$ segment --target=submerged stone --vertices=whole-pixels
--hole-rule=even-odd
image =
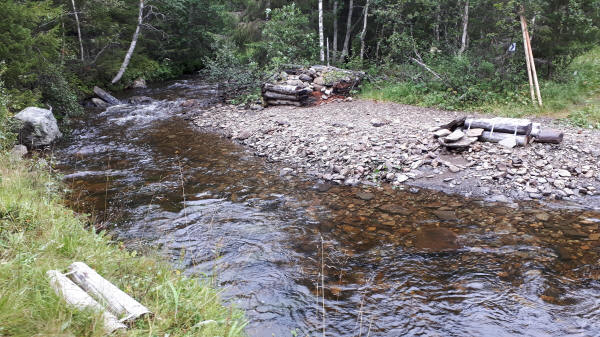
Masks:
[[[420,249],[425,249],[434,252],[452,251],[460,248],[456,234],[450,230],[445,228],[425,228],[417,231],[414,246]]]

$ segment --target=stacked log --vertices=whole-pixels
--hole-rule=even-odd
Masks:
[[[295,65],[286,65],[281,73],[270,81],[262,86],[262,95],[265,106],[274,105],[283,105],[306,106],[321,100],[327,100],[335,95],[342,96],[348,96],[352,89],[356,88],[365,74],[361,72],[356,72],[328,66],[317,65],[307,68]]]
[[[450,149],[466,149],[477,140],[484,142],[490,142],[497,143],[506,148],[512,148],[516,146],[525,146],[533,141],[544,143],[551,143],[558,144],[562,142],[563,138],[563,133],[552,129],[544,128],[538,123],[532,123],[529,119],[506,118],[467,118],[463,117],[446,124],[434,130],[434,137],[439,138],[441,144]]]
[[[312,90],[300,86],[272,84],[270,83],[265,83],[262,88],[262,95],[267,105],[286,105],[303,106],[307,105]]]

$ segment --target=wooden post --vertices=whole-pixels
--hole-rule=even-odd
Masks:
[[[104,323],[105,332],[109,334],[119,329],[126,329],[126,326],[122,323],[112,314],[104,309],[102,306],[83,290],[57,270],[50,270],[46,273],[50,280],[50,284],[58,296],[62,297],[69,305],[81,310],[91,310],[97,312],[101,312]]]
[[[75,262],[69,266],[69,275],[72,280],[83,289],[107,305],[110,311],[116,315],[122,317],[122,321],[132,321],[143,315],[152,313],[148,309],[127,294],[105,279],[83,262]]]
[[[527,23],[525,21],[525,26],[526,30],[525,31],[528,48],[529,55],[532,73],[532,75],[537,96],[539,105],[540,107],[544,105],[543,104],[539,86],[537,74],[536,70],[535,61],[533,56],[529,34],[527,27]]]
[[[521,15],[520,18],[522,31],[524,50],[526,59],[527,71],[532,102],[535,106],[536,103],[532,76],[531,67],[528,48],[526,30],[526,24],[525,19],[523,15]]]

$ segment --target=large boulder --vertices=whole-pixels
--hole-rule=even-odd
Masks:
[[[62,134],[59,130],[56,120],[51,110],[34,107],[28,107],[23,110],[13,117],[19,121],[20,121],[19,136],[20,143],[32,148],[42,147],[52,143],[62,136]]]

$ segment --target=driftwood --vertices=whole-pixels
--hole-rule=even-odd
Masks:
[[[107,334],[109,334],[119,329],[126,329],[126,326],[118,320],[116,316],[105,310],[102,306],[83,290],[61,273],[55,270],[50,270],[46,273],[50,280],[50,284],[58,296],[62,297],[68,304],[80,310],[90,310],[102,313],[102,317],[104,322],[104,329]]]
[[[116,98],[104,90],[96,86],[93,88],[93,92],[99,97],[110,105],[116,105],[120,104],[120,101]]]
[[[119,317],[122,317],[122,321],[132,321],[141,316],[152,313],[144,306],[114,285],[105,279],[83,262],[75,262],[69,266],[70,278],[83,289],[98,299],[107,306],[110,311]]]
[[[270,98],[268,101],[267,99],[267,105],[290,105],[297,106],[299,107],[303,105],[303,103],[299,101],[286,100],[278,99],[280,100],[275,99],[271,100]]]
[[[490,142],[497,143],[508,138],[514,138],[517,146],[523,146],[527,145],[530,141],[530,137],[525,135],[515,135],[510,133],[494,132],[484,131],[482,135],[479,138],[480,141]]]
[[[532,122],[526,119],[506,118],[497,117],[495,118],[467,118],[464,123],[465,128],[481,128],[487,131],[492,131],[496,132],[514,134],[515,132],[520,135],[530,135],[532,130]]]
[[[541,143],[545,143],[560,144],[563,140],[564,134],[561,132],[556,130],[550,129],[541,129],[534,139],[535,142]]]

